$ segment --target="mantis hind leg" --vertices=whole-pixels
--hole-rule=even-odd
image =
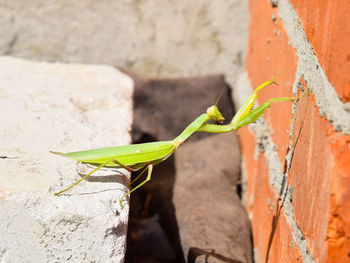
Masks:
[[[148,166],[146,166],[137,176],[137,177],[132,180],[130,184],[132,185],[134,182],[138,180],[141,176],[148,168]]]
[[[100,165],[86,175],[84,176],[79,180],[67,188],[61,191],[54,194],[55,195],[57,196],[68,190],[72,188],[76,185],[80,183],[80,182],[84,180],[92,174],[98,170],[104,167],[104,165],[105,167],[107,163],[107,162]]]
[[[136,181],[146,170],[147,168],[148,170],[148,174],[145,180],[135,187],[133,188],[123,196],[119,200],[121,208],[123,208],[122,201],[122,200],[134,191],[142,186],[146,183],[151,180],[151,177],[153,168],[153,164],[149,164],[132,182],[132,183]]]
[[[100,169],[106,166],[107,166],[108,163],[112,162],[119,165],[121,167],[129,171],[130,172],[136,171],[138,169],[134,169],[125,165],[121,163],[115,159],[111,159],[107,161],[106,162],[101,164],[94,169],[86,175],[84,176],[73,184],[67,188],[66,188],[63,190],[54,194],[55,195],[57,196],[63,193],[72,188],[81,182]]]

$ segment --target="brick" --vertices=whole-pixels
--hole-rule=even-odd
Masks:
[[[255,188],[254,186],[254,204],[252,208],[253,219],[252,222],[252,227],[254,238],[254,244],[256,252],[256,258],[257,262],[265,262],[266,254],[269,252],[268,262],[303,262],[297,246],[296,242],[293,238],[293,229],[287,222],[285,213],[283,208],[280,209],[278,196],[268,182],[268,166],[266,158],[261,154],[257,166],[257,170],[261,172],[254,179]],[[270,237],[272,241],[269,246]],[[273,222],[277,222],[275,226]]]
[[[336,131],[326,117],[320,115],[314,97],[311,95],[300,100],[298,105],[292,139],[295,149],[288,178],[289,187],[293,190],[292,202],[293,210],[287,212],[290,216],[289,220],[294,220],[304,236],[309,260],[313,258],[317,262],[348,262],[350,257],[350,179],[350,136]],[[272,7],[269,1],[252,0],[250,6],[251,18],[249,47],[247,57],[247,69],[251,83],[255,87],[284,69],[283,73],[277,81],[280,85],[276,87],[268,87],[260,92],[258,100],[260,104],[273,97],[292,96],[291,87],[295,80],[295,75],[298,61],[295,50],[289,43],[289,39],[277,14],[277,9]],[[306,32],[308,38],[324,70],[342,101],[350,101],[350,77],[347,73],[350,69],[350,57],[348,45],[350,36],[350,28],[344,25],[344,21],[349,21],[350,2],[312,1],[304,1],[292,0]],[[260,154],[257,161],[253,158],[256,140],[255,136],[247,129],[243,129],[239,132],[242,142],[242,150],[245,162],[245,168],[249,174],[248,183],[248,201],[246,205],[252,216],[252,226],[257,258],[263,263],[271,226],[272,217],[275,210],[274,205],[278,197],[276,191],[268,180],[268,167],[265,154]],[[263,115],[273,131],[272,137],[280,161],[279,165],[283,166],[289,143],[289,130],[292,124],[292,106],[288,103],[276,103]],[[278,224],[271,250],[269,262],[302,262],[299,249],[294,240],[293,231],[282,209],[281,219]],[[307,82],[303,81],[304,86],[307,87]],[[296,246],[286,246],[292,243]]]
[[[256,142],[256,138],[253,133],[249,131],[248,127],[243,127],[237,131],[240,139],[242,152],[244,153],[244,163],[245,167],[244,168],[248,175],[249,175],[247,179],[248,180],[247,185],[247,200],[246,207],[249,213],[251,210],[251,202],[254,198],[254,179],[257,172],[256,166],[256,160],[254,160],[254,155],[255,147],[256,143],[252,143],[252,142]]]
[[[291,0],[306,32],[307,37],[313,48],[318,58],[330,81],[336,90],[340,98],[345,102],[350,102],[350,73],[350,51],[349,47],[350,39],[350,29],[349,25],[350,17],[350,1],[346,0],[331,1],[313,0],[306,1],[298,0]]]
[[[335,168],[332,174],[332,181],[330,197],[330,203],[329,222],[327,231],[328,255],[328,262],[349,262],[350,258],[349,250],[350,252],[350,199],[350,172],[349,174],[350,166],[350,136],[340,136],[332,131],[331,127],[329,127],[329,131],[333,133],[329,137],[334,158],[334,164]]]
[[[295,125],[293,138],[294,152],[288,182],[293,189],[293,204],[296,221],[307,239],[306,241],[312,255],[321,262],[326,262],[327,252],[326,234],[327,230],[330,186],[332,173],[334,166],[334,158],[330,147],[325,129],[325,121],[320,118],[318,109],[314,105],[314,101],[312,96],[311,96],[300,101]]]
[[[291,89],[296,71],[297,59],[296,53],[292,47],[288,42],[288,37],[279,18],[278,18],[276,9],[271,8],[263,1],[255,1],[251,6],[251,21],[250,36],[247,60],[247,68],[253,88],[265,81],[270,79],[275,75],[282,72],[281,76],[277,80],[278,86],[272,86],[264,88],[259,94],[258,101],[260,104],[273,97],[293,97]],[[278,147],[277,151],[282,163],[288,147],[289,129],[292,120],[291,117],[292,104],[289,102],[275,103],[271,107],[264,115],[269,124],[273,127],[274,132],[273,137],[274,141]],[[271,17],[276,17],[275,22]]]
[[[270,253],[268,262],[271,263],[275,262],[277,263],[284,262],[288,263],[289,262],[296,262],[300,263],[304,262],[304,261],[299,251],[298,243],[293,239],[293,230],[289,223],[288,223],[286,218],[284,209],[282,209],[281,214],[279,218],[275,233],[275,236],[272,244],[272,248]]]

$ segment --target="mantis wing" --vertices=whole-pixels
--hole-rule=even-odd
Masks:
[[[160,142],[154,142],[120,146],[103,148],[96,149],[83,151],[72,152],[68,153],[52,152],[52,153],[74,159],[83,163],[98,164],[105,164],[105,166],[112,166],[116,167],[121,166],[112,161],[115,160],[127,166],[132,166],[136,164],[145,163],[150,163],[157,160],[163,160],[172,154],[176,147],[172,141],[162,141]]]

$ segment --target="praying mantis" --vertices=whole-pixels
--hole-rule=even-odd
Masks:
[[[64,190],[55,193],[55,195],[60,195],[75,186],[98,170],[104,167],[123,168],[131,172],[141,171],[131,183],[131,185],[136,181],[148,170],[146,179],[123,195],[118,202],[123,209],[122,200],[134,191],[142,186],[146,183],[151,180],[153,166],[159,164],[165,160],[191,136],[194,132],[224,133],[236,130],[255,121],[270,107],[272,103],[279,102],[293,102],[300,97],[290,98],[292,97],[277,97],[271,99],[252,110],[253,105],[258,96],[258,92],[265,87],[271,84],[275,84],[276,77],[259,85],[249,97],[245,101],[233,118],[230,124],[225,125],[221,124],[212,124],[206,123],[210,120],[223,123],[224,118],[216,105],[210,106],[205,113],[202,114],[186,127],[180,135],[173,140],[127,145],[66,153],[50,151],[51,153],[70,158],[82,163],[88,164],[97,167],[84,176],[79,180]]]

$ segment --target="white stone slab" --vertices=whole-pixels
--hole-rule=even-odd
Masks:
[[[132,100],[133,83],[130,78],[112,67],[99,65],[56,64],[33,62],[7,57],[0,57],[0,194],[0,262],[83,262],[122,262],[124,258],[129,205],[125,202],[124,210],[119,207],[119,199],[127,190],[130,175],[124,170],[106,170],[92,176],[67,192],[64,196],[56,197],[54,193],[65,188],[80,178],[75,161],[48,153],[51,150],[65,152],[125,144],[129,143],[132,118]],[[87,172],[90,167],[81,166],[79,172]]]

